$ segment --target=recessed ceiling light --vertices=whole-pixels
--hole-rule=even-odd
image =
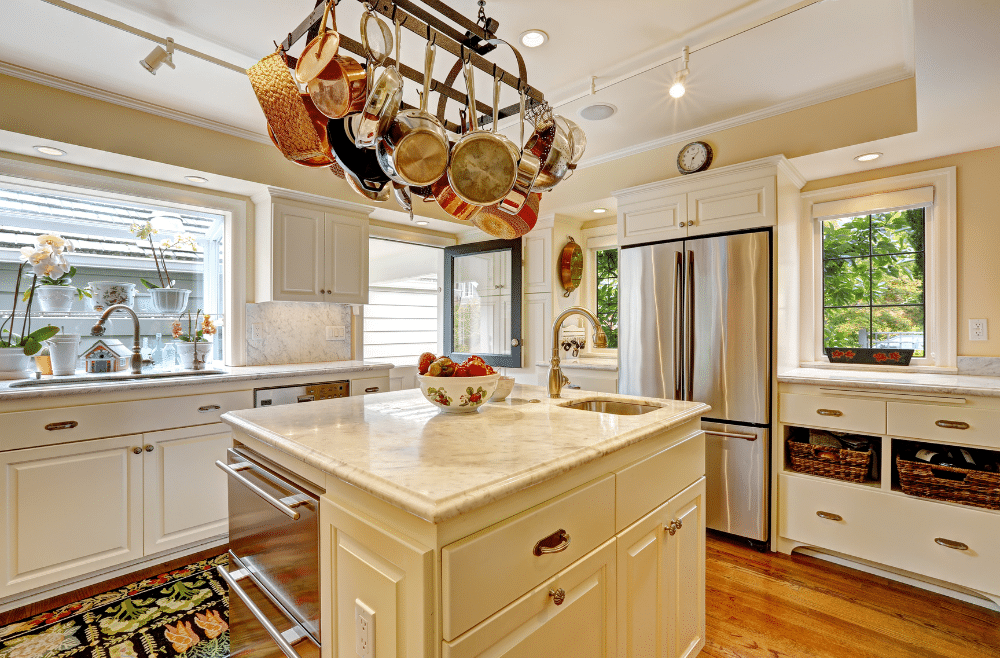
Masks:
[[[548,36],[546,32],[536,29],[532,29],[521,33],[520,39],[523,45],[530,48],[538,47],[547,42]]]
[[[617,106],[604,102],[599,102],[584,107],[579,110],[579,116],[587,120],[594,121],[606,120],[612,116],[617,112]]]
[[[54,147],[46,146],[34,146],[35,150],[43,154],[51,156],[62,156],[66,155],[66,152],[60,149]]]
[[[877,152],[873,152],[860,155],[855,157],[855,160],[862,162],[867,162],[875,160],[881,157],[883,153]]]
[[[203,184],[208,182],[208,179],[200,176],[190,175],[192,176],[186,176],[185,179],[193,183]]]
[[[415,224],[419,226],[425,226],[429,225],[429,221],[425,221],[421,220],[422,221],[416,221]]]
[[[594,208],[592,212],[596,214],[603,214],[607,212],[607,208]]]

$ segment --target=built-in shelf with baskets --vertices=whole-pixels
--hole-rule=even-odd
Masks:
[[[1000,451],[964,446],[891,438],[892,490],[913,496],[995,510],[1000,510],[1000,473],[996,472],[996,465],[1000,464]],[[952,466],[929,464],[914,457],[919,449],[946,454],[950,450],[963,450],[980,468],[964,468]]]
[[[784,471],[832,479],[875,488],[881,487],[883,443],[882,437],[799,426],[783,425],[784,465]]]

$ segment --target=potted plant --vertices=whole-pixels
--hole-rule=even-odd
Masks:
[[[142,278],[141,283],[150,291],[153,305],[159,313],[182,313],[186,308],[191,291],[174,287],[176,282],[170,278],[165,257],[167,251],[189,247],[192,251],[197,252],[197,245],[193,236],[180,232],[175,233],[174,228],[183,231],[183,223],[176,216],[158,216],[144,223],[131,225],[130,230],[140,242],[148,240],[158,275],[159,285]],[[170,232],[170,236],[156,244],[154,238],[157,234]]]
[[[33,295],[29,296],[25,311],[20,334],[14,333],[18,299],[20,295],[24,267],[30,263],[29,257],[22,252],[22,262],[19,267],[15,287],[12,309],[9,315],[0,326],[0,379],[19,379],[27,377],[31,362],[31,357],[42,349],[42,342],[58,334],[58,327],[50,325],[34,331],[31,330],[31,310]],[[35,274],[32,283],[32,289],[37,284],[38,272],[43,272],[52,264],[44,258],[37,258],[31,263]]]
[[[209,314],[202,315],[202,310],[198,309],[193,320],[191,314],[187,312],[187,331],[185,332],[182,322],[183,316],[172,323],[172,334],[175,340],[175,345],[182,367],[186,369],[201,370],[205,368],[205,358],[211,350],[211,344],[207,341],[206,336],[215,335],[217,329]]]
[[[76,274],[76,268],[70,266],[64,254],[73,251],[73,243],[55,234],[46,234],[35,238],[36,247],[21,247],[22,259],[31,264],[41,278],[36,286],[30,288],[24,293],[23,301],[28,302],[32,296],[37,296],[40,312],[55,313],[70,313],[74,297],[81,299],[93,297],[89,291],[71,286],[73,278]]]

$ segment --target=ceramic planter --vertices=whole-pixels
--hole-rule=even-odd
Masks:
[[[92,296],[89,303],[95,312],[102,312],[112,305],[123,304],[131,308],[134,306],[135,290],[135,284],[121,282],[103,281],[96,281],[88,283]]]
[[[195,343],[184,341],[174,341],[173,343],[176,348],[181,367],[184,369],[192,370],[196,369],[194,363],[194,353]],[[197,350],[201,363],[199,369],[205,369],[205,361],[212,349],[211,343],[200,340],[197,344]]]
[[[165,314],[179,314],[186,310],[191,291],[186,289],[166,288],[155,288],[149,290],[151,297],[153,306],[157,312]]]
[[[47,313],[67,313],[71,311],[73,301],[77,294],[75,288],[70,286],[52,285],[40,285],[35,288],[33,295],[36,297],[36,301],[39,305],[39,311]]]
[[[32,357],[24,354],[24,349],[21,347],[12,347],[10,348],[0,348],[0,380],[5,380],[24,379],[28,377],[31,366]]]

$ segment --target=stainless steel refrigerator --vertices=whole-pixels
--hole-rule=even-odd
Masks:
[[[765,230],[710,236],[621,248],[619,267],[619,393],[703,402],[713,407],[703,419],[706,441],[707,527],[766,543],[768,536],[768,472],[770,408],[771,327],[771,231]]]

